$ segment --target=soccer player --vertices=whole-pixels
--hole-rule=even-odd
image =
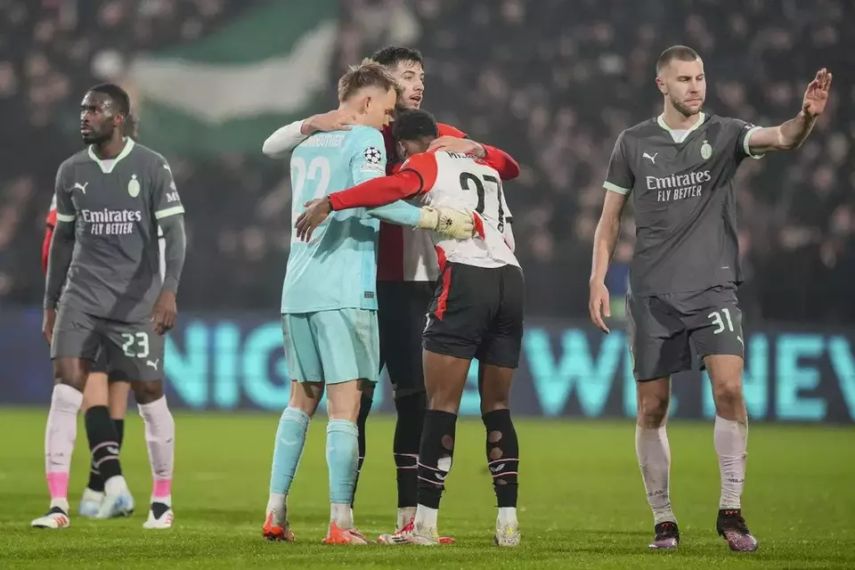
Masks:
[[[399,225],[381,223],[378,257],[378,278],[377,291],[379,311],[381,367],[385,363],[393,388],[396,416],[393,449],[396,472],[398,502],[396,532],[411,526],[415,516],[418,489],[417,472],[418,453],[426,404],[421,349],[425,315],[430,304],[439,274],[439,267],[431,236],[423,232],[404,231]],[[425,75],[422,54],[417,50],[404,47],[388,46],[374,53],[371,59],[384,66],[395,79],[401,93],[397,102],[398,111],[419,109],[423,100]],[[278,129],[264,143],[263,152],[271,157],[283,157],[310,133],[345,128],[354,119],[348,110],[335,110],[324,114],[313,116]],[[504,160],[504,152],[468,139],[462,131],[443,123],[437,123],[439,137],[433,142],[434,148],[465,154],[469,153],[488,160]],[[360,467],[366,454],[365,425],[372,403],[373,389],[363,391],[358,421],[359,433]],[[393,173],[401,164],[391,127],[386,126],[383,131],[387,159],[386,172]],[[510,212],[506,209],[507,235],[512,238]]]
[[[56,184],[57,224],[51,243],[45,292],[43,333],[50,344],[56,379],[46,429],[46,474],[52,502],[48,514],[32,521],[32,527],[63,528],[70,524],[67,494],[71,456],[76,436],[76,416],[80,408],[91,363],[102,350],[115,373],[130,380],[145,427],[146,441],[154,478],[150,509],[144,528],[161,529],[172,526],[171,489],[174,454],[174,422],[163,394],[163,334],[174,325],[176,314],[176,293],[185,254],[184,211],[168,164],[162,156],[124,136],[123,124],[131,109],[127,93],[115,84],[100,84],[87,91],[81,104],[81,135],[88,148],[67,159],[58,170]],[[101,518],[130,513],[134,506],[118,462],[118,447],[108,443],[92,452],[105,481],[105,495],[97,516]],[[165,240],[165,278],[161,278],[159,269],[158,224]]]
[[[297,224],[299,235],[306,235],[333,210],[378,206],[397,199],[418,197],[428,204],[474,210],[477,214],[475,237],[460,242],[434,237],[442,276],[431,303],[423,336],[423,360],[428,402],[418,460],[418,505],[414,524],[393,535],[382,535],[379,541],[389,544],[440,544],[437,523],[439,503],[452,462],[457,414],[472,357],[478,358],[482,417],[486,430],[486,454],[498,504],[495,541],[500,546],[517,546],[521,540],[516,512],[519,456],[517,435],[510,416],[509,401],[513,372],[518,364],[523,327],[523,275],[508,238],[507,209],[500,180],[516,177],[520,168],[509,156],[496,168],[470,155],[438,151],[426,152],[439,133],[433,117],[424,111],[409,111],[399,115],[393,127],[400,154],[407,159],[396,174],[366,182],[354,188],[311,202]]]
[[[108,365],[105,351],[100,351],[96,361],[92,363],[83,396],[82,410],[90,449],[90,453],[104,443],[121,449],[124,432],[124,420],[126,413],[130,384],[122,379],[108,376]],[[104,497],[104,478],[101,474],[98,465],[98,458],[93,457],[91,462],[89,480],[82,494],[78,512],[81,516],[93,518],[97,515]],[[46,218],[41,260],[43,271],[47,271],[48,259],[53,232],[56,226],[56,198],[54,193]],[[136,139],[137,120],[129,113],[123,125],[123,130],[126,136]],[[99,431],[107,422],[103,419],[106,413],[115,428],[115,443]]]
[[[331,510],[329,530],[324,540],[325,544],[366,544],[365,538],[355,529],[351,507],[358,466],[357,420],[361,395],[375,380],[379,370],[375,252],[380,215],[397,222],[428,229],[440,229],[450,235],[471,237],[473,229],[473,214],[445,209],[418,208],[403,202],[366,215],[362,210],[342,213],[323,226],[309,243],[303,243],[293,234],[284,283],[281,308],[286,356],[292,381],[289,402],[280,419],[275,444],[269,496],[263,533],[267,539],[291,541],[295,538],[288,524],[286,500],[303,448],[308,424],[326,388],[328,399],[327,455]],[[298,145],[290,161],[293,196],[292,215],[296,219],[306,201],[384,174],[386,157],[380,130],[392,120],[397,97],[395,81],[379,64],[366,61],[343,75],[338,84],[339,107],[354,117],[352,129],[316,134]]]
[[[765,128],[702,111],[707,86],[702,59],[692,48],[677,45],[664,50],[656,62],[656,84],[663,97],[663,114],[621,132],[614,147],[604,187],[607,191],[594,242],[589,301],[590,318],[597,327],[608,334],[609,293],[603,281],[618,237],[620,215],[628,199],[632,200],[636,226],[636,245],[630,273],[631,291],[626,302],[637,392],[636,452],[654,521],[655,535],[651,548],[670,549],[678,547],[680,537],[669,494],[670,450],[666,430],[671,374],[692,368],[692,351],[710,374],[716,410],[714,441],[721,474],[721,491],[716,529],[734,551],[755,551],[758,543],[749,531],[740,508],[745,475],[747,439],[747,417],[742,388],[744,347],[742,319],[736,292],[742,278],[739,265],[733,176],[745,157],[760,158],[766,152],[798,148],[807,137],[826,104],[832,77],[822,68],[808,86],[798,115],[778,126]]]

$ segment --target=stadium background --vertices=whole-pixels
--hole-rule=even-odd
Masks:
[[[737,177],[742,253],[747,280],[740,293],[749,328],[746,394],[754,419],[849,422],[855,418],[855,152],[853,148],[855,88],[849,70],[855,68],[855,40],[847,27],[855,18],[853,3],[843,0],[761,2],[581,0],[347,1],[279,2],[206,0],[0,1],[0,336],[0,403],[44,405],[50,397],[48,352],[39,335],[43,279],[37,259],[57,164],[80,147],[77,112],[80,95],[93,83],[110,79],[129,87],[141,122],[139,139],[168,156],[186,207],[189,248],[179,300],[181,323],[171,336],[165,365],[174,404],[198,409],[281,408],[287,398],[287,366],[281,352],[277,308],[289,238],[290,187],[286,162],[266,160],[259,152],[263,138],[282,123],[335,106],[334,81],[345,67],[387,43],[417,46],[426,55],[426,109],[478,139],[506,148],[524,165],[521,179],[507,185],[520,258],[526,271],[528,324],[522,367],[513,398],[520,413],[553,416],[631,416],[634,407],[628,357],[622,333],[601,338],[585,320],[592,237],[602,199],[601,181],[618,131],[657,113],[662,102],[653,85],[653,61],[664,46],[681,41],[697,48],[704,58],[709,81],[707,109],[766,125],[780,122],[797,112],[804,87],[819,66],[836,72],[830,107],[801,151],[744,162]],[[677,416],[710,417],[709,389],[695,378],[675,383]],[[634,227],[628,216],[608,283],[620,315]],[[477,412],[477,393],[469,391],[463,413]],[[390,410],[388,390],[377,405]]]

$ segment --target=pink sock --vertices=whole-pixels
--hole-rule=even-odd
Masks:
[[[54,386],[47,422],[45,436],[45,469],[51,500],[66,500],[67,496],[71,459],[77,432],[77,415],[82,403],[83,396],[81,392],[70,386],[62,384]]]

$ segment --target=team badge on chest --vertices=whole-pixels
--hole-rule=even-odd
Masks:
[[[138,196],[140,192],[140,184],[137,178],[137,174],[132,174],[132,177],[128,184],[128,192],[130,196],[134,198]]]
[[[705,160],[709,159],[712,154],[712,148],[708,141],[704,140],[701,146],[700,151],[701,157]]]

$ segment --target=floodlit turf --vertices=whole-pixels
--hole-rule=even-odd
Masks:
[[[848,427],[752,425],[745,510],[750,527],[760,540],[760,550],[751,556],[730,553],[714,531],[718,492],[718,469],[712,447],[712,424],[675,422],[669,432],[673,450],[672,495],[684,539],[679,553],[647,552],[652,527],[633,451],[632,423],[519,420],[522,456],[520,502],[523,545],[514,551],[493,547],[494,501],[483,457],[483,427],[471,419],[459,424],[455,460],[441,514],[441,531],[456,536],[458,544],[448,547],[327,547],[320,545],[328,517],[327,485],[323,445],[325,417],[314,424],[290,499],[291,517],[298,544],[267,543],[260,536],[276,415],[179,414],[175,492],[176,527],[168,532],[141,530],[150,483],[141,422],[135,414],[128,419],[123,454],[125,472],[138,503],[138,512],[129,519],[94,522],[72,516],[72,527],[63,531],[30,530],[29,521],[46,510],[47,495],[42,473],[45,410],[0,409],[0,568],[91,567],[243,568],[253,566],[303,568],[347,564],[351,567],[546,568],[690,568],[743,566],[761,568],[855,568],[855,429]],[[392,418],[376,417],[369,424],[369,451],[357,501],[357,523],[371,538],[392,528],[396,504],[393,462],[390,455]],[[87,457],[81,423],[72,479],[73,510],[85,482]]]

